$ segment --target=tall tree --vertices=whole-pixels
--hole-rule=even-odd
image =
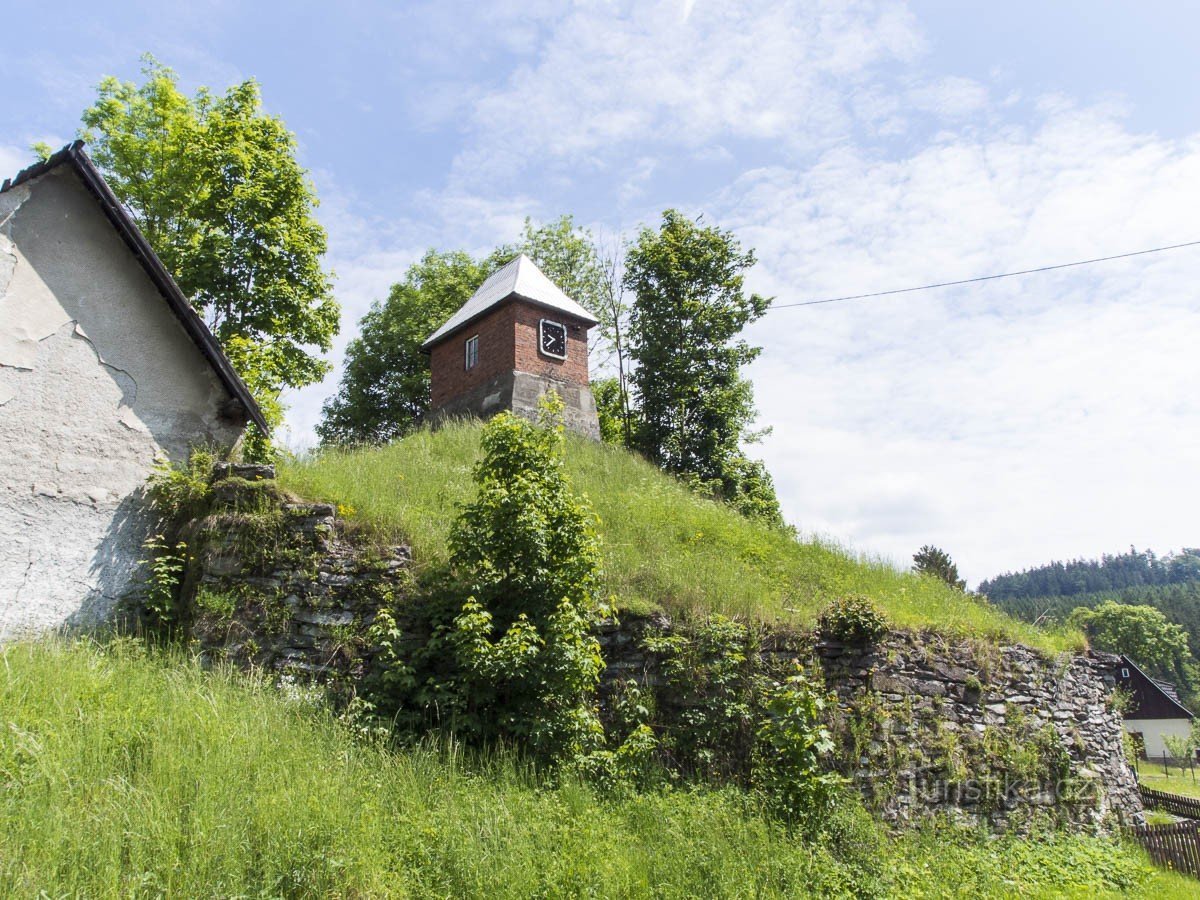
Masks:
[[[935,577],[960,590],[965,589],[966,581],[959,578],[958,571],[956,566],[947,552],[932,545],[924,545],[913,557],[914,564],[913,568],[915,572]]]
[[[273,424],[282,416],[277,397],[283,388],[304,386],[321,379],[330,367],[320,354],[329,350],[339,322],[339,308],[332,294],[331,276],[321,267],[327,236],[313,214],[317,203],[314,189],[296,159],[296,140],[279,118],[264,113],[258,84],[250,79],[217,95],[202,87],[193,98],[180,92],[176,73],[147,56],[141,86],[108,77],[99,84],[97,101],[83,113],[81,136],[112,187],[191,302],[213,330]]]
[[[318,436],[324,444],[382,443],[400,437],[418,424],[429,409],[430,398],[429,358],[421,351],[421,344],[463,304],[494,269],[495,260],[479,261],[460,251],[445,253],[429,250],[420,261],[410,266],[401,282],[393,285],[385,302],[375,302],[360,323],[360,334],[347,347],[343,374],[338,392],[323,405],[323,420],[317,427]]]
[[[735,504],[746,488],[747,474],[760,494],[765,489],[772,518],[778,519],[778,506],[765,469],[749,470],[740,445],[755,438],[749,428],[756,415],[751,384],[740,371],[761,352],[740,337],[742,330],[766,312],[771,299],[744,292],[744,273],[756,261],[752,250],[743,252],[733,234],[688,218],[676,210],[665,211],[659,229],[644,228],[627,252],[623,284],[634,295],[630,324],[630,355],[636,363],[631,379],[640,416],[633,444],[664,470],[707,484]]]

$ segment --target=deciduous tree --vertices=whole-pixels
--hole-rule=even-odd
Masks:
[[[318,201],[307,175],[296,160],[296,140],[279,118],[263,112],[258,82],[247,80],[218,95],[202,87],[193,98],[180,91],[176,73],[147,56],[142,85],[106,78],[100,83],[96,102],[83,113],[82,136],[120,201],[126,205],[162,261],[223,344],[231,360],[274,423],[280,419],[279,391],[319,381],[330,367],[321,354],[329,349],[339,324],[339,308],[332,295],[331,277],[321,266],[327,236],[313,214]]]
[[[663,469],[715,488],[718,494],[736,503],[749,482],[760,495],[753,505],[769,507],[771,519],[779,520],[777,501],[764,468],[747,462],[740,446],[756,437],[749,428],[756,416],[751,385],[740,370],[761,352],[740,337],[744,327],[766,313],[771,299],[744,292],[744,272],[756,262],[752,251],[743,251],[733,234],[688,218],[676,210],[667,210],[658,229],[644,228],[626,254],[624,286],[633,293],[630,327],[630,355],[636,363],[631,379],[639,416],[633,445]]]

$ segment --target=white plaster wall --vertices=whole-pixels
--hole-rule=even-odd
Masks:
[[[217,416],[226,391],[166,303],[69,167],[64,166],[0,196],[0,640],[61,625],[88,627],[105,619],[118,599],[136,584],[143,541],[155,525],[145,508],[140,492],[157,454],[180,458],[196,442],[231,446],[241,431]]]
[[[1168,736],[1186,737],[1190,734],[1191,724],[1187,719],[1125,719],[1125,730],[1130,733],[1142,732],[1146,754],[1149,759],[1161,759],[1164,753],[1170,756],[1170,751],[1166,746],[1164,738]]]

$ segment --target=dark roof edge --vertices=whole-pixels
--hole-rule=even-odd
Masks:
[[[420,350],[428,355],[434,346],[442,343],[488,315],[515,300],[521,300],[533,306],[555,313],[567,319],[582,323],[589,329],[599,324],[598,320],[594,322],[590,322],[564,310],[528,297],[514,291],[461,323],[455,328],[441,336],[434,342],[427,341],[421,345]]]
[[[267,435],[271,430],[257,403],[232,366],[216,338],[193,308],[135,223],[84,150],[83,142],[77,140],[46,159],[23,170],[0,186],[0,194],[40,176],[64,163],[70,163],[85,187],[96,198],[104,213],[164,298],[179,321],[216,373],[230,395],[242,405],[250,419]]]
[[[1137,671],[1161,693],[1167,700],[1181,711],[1188,720],[1195,718],[1194,714],[1182,705],[1180,701],[1165,691],[1157,681],[1149,676],[1131,659],[1122,653],[1120,657],[1123,662]]]

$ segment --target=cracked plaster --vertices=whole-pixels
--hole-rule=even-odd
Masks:
[[[91,626],[105,619],[118,599],[137,584],[143,541],[154,526],[140,492],[158,454],[179,459],[196,442],[232,446],[241,431],[218,416],[225,389],[88,193],[69,170],[56,170],[0,196],[0,640],[56,626]]]

